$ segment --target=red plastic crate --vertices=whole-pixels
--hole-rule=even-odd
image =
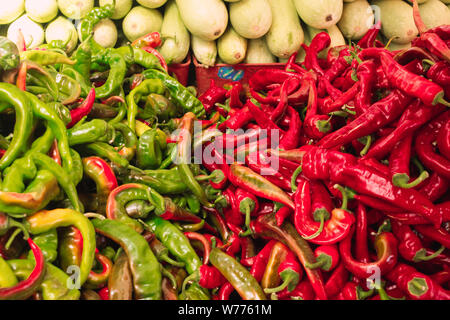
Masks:
[[[247,92],[248,90],[248,81],[255,72],[262,69],[268,69],[272,68],[281,69],[285,67],[284,63],[253,64],[238,64],[234,65],[222,64],[216,64],[215,66],[209,67],[203,65],[198,62],[194,56],[193,61],[195,68],[196,82],[198,94],[199,96],[209,88],[211,79],[214,79],[216,85],[221,86],[232,81],[240,81]]]
[[[174,76],[182,85],[186,86],[188,85],[189,77],[189,71],[191,63],[191,56],[189,53],[185,60],[185,62],[178,64],[172,64],[168,66],[168,70],[170,75]]]

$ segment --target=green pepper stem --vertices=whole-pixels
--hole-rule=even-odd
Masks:
[[[333,187],[341,192],[342,196],[342,202],[341,209],[343,210],[347,210],[348,200],[348,196],[347,192],[344,187],[341,186],[337,184],[336,183]]]
[[[186,287],[188,283],[198,281],[199,277],[198,272],[195,272],[185,278],[182,285],[182,294],[185,295]]]
[[[448,102],[442,97],[436,100],[437,104],[441,104],[447,107],[450,107],[450,102]]]
[[[418,257],[417,258],[420,262],[421,261],[429,261],[435,258],[441,254],[446,248],[445,246],[441,246],[437,251],[432,254],[428,256],[424,255],[420,255],[420,253]],[[416,258],[416,256],[415,258],[414,261]]]
[[[173,288],[176,289],[177,289],[177,282],[173,274],[166,269],[160,264],[160,269],[163,276],[169,279],[171,283]]]
[[[367,291],[365,291],[360,287],[358,285],[357,290],[358,301],[359,300],[364,300],[372,295],[373,295],[374,290],[373,288]]]
[[[291,188],[294,193],[297,189],[296,182],[298,176],[302,171],[302,165],[301,165],[297,167],[293,174],[291,178]]]
[[[368,137],[367,135],[367,139],[364,147],[361,151],[360,154],[360,156],[364,156],[366,153],[367,155],[367,153],[371,146],[372,142],[372,137],[370,134]]]
[[[312,263],[306,262],[304,266],[309,269],[314,269],[321,268],[327,264],[327,260],[323,258],[321,259],[320,257],[315,260],[318,260],[314,263]]]
[[[427,59],[422,59],[422,62],[427,64],[431,66],[432,66],[436,63],[432,61],[433,60]]]
[[[8,222],[10,227],[17,227],[17,228],[10,237],[5,245],[5,249],[9,249],[14,240],[17,236],[19,233],[23,232],[25,240],[29,238],[30,236],[28,232],[24,226],[20,223],[12,219]]]
[[[331,129],[330,121],[331,117],[330,115],[330,118],[327,120],[318,120],[316,123],[316,128],[322,133],[326,133],[330,131]]]
[[[266,294],[270,294],[277,293],[287,288],[291,281],[293,281],[295,278],[294,273],[289,273],[284,280],[281,285],[278,286],[273,288],[265,288],[264,291]]]
[[[413,164],[417,167],[420,172],[426,171],[425,170],[423,166],[416,156],[415,155],[412,159]]]
[[[302,237],[304,238],[302,239],[309,240],[313,239],[319,236],[323,230],[324,226],[325,219],[325,215],[324,214],[320,214],[319,216],[320,220],[320,225],[317,231],[312,235],[306,237]]]
[[[184,262],[180,262],[176,261],[171,258],[166,254],[164,254],[159,257],[160,259],[161,260],[168,263],[169,264],[176,267],[184,267],[185,265],[185,263]]]
[[[407,189],[415,187],[421,183],[429,177],[429,173],[426,171],[422,171],[418,177],[414,180],[413,181],[408,183],[408,182],[410,178],[407,174],[403,173],[397,173],[392,176],[392,181],[395,186]]]
[[[219,107],[224,109],[225,111],[230,112],[230,107],[226,105],[220,103],[216,103],[215,106]]]

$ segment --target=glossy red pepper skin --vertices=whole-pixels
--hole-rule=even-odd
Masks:
[[[344,263],[341,261],[337,268],[333,271],[331,275],[328,279],[325,285],[326,292],[328,297],[332,297],[338,294],[345,284],[349,279],[349,273],[345,267]]]
[[[369,263],[370,259],[367,241],[368,237],[368,232],[367,227],[368,229],[367,209],[362,203],[358,203],[356,211],[356,220],[355,243],[355,257],[359,262]]]
[[[303,237],[309,237],[317,232],[320,226],[320,222],[317,222],[312,219],[311,205],[310,182],[305,179],[302,180],[298,186],[296,193],[294,194],[295,208],[295,214],[294,219],[297,232]],[[323,231],[316,237],[308,240],[309,242],[321,245],[327,245],[336,243],[347,237],[355,220],[354,219],[353,215],[345,210],[336,208],[331,213],[331,218],[324,223]]]
[[[268,89],[270,85],[277,84],[281,84],[288,79],[293,78],[297,78],[301,80],[303,78],[300,74],[278,69],[261,69],[254,73],[253,75],[249,80],[249,87],[253,89],[255,92],[264,91]]]
[[[356,282],[347,282],[344,286],[341,291],[336,298],[338,299],[336,300],[362,300],[366,298],[366,295],[361,293],[363,292]]]
[[[380,277],[391,270],[396,265],[398,252],[397,249],[398,241],[391,232],[384,232],[378,235],[375,240],[374,245],[377,252],[378,260],[374,262],[370,262],[366,263],[357,261],[352,257],[351,248],[351,243],[353,232],[339,244],[339,249],[341,256],[341,258],[347,269],[358,278],[366,279],[374,275],[375,272],[379,272]]]
[[[310,85],[310,89],[306,114],[303,125],[303,129],[306,136],[312,139],[321,139],[332,129],[329,120],[329,116],[323,115],[318,114],[318,95],[317,88],[315,83],[316,82],[309,78]]]
[[[409,164],[411,156],[412,136],[409,136],[402,140],[399,141],[392,151],[389,158],[389,166],[390,174],[394,176],[396,174],[404,174],[409,177],[410,173]]]
[[[439,61],[435,63],[428,69],[427,74],[427,78],[431,79],[433,81],[442,86],[447,86],[450,81],[450,63],[449,63],[445,61]]]
[[[225,97],[229,98],[229,106],[232,108],[238,108],[238,109],[242,108],[243,104],[241,100],[240,99],[240,95],[243,89],[241,82],[235,82],[231,83],[231,89],[228,90]]]
[[[412,98],[398,90],[395,90],[385,98],[371,105],[367,111],[345,126],[327,135],[319,141],[318,145],[324,148],[328,149],[344,145],[354,140],[371,134],[395,120],[399,116],[401,115],[411,101]]]
[[[442,245],[446,247],[448,249],[450,249],[450,234],[443,229],[442,228],[436,229],[429,225],[418,225],[414,227],[416,230],[426,237],[438,242]]]
[[[161,65],[166,71],[166,72],[168,71],[168,67],[166,62],[164,58],[159,51],[154,48],[155,47],[149,46],[146,46],[142,47],[142,50],[146,50],[145,51],[152,54],[157,57]]]
[[[390,152],[397,142],[412,134],[423,125],[447,109],[443,106],[436,106],[432,108],[423,104],[417,100],[410,104],[400,118],[396,127],[392,132],[376,141],[371,147],[368,152],[363,158],[372,158],[382,159]]]
[[[242,225],[244,221],[243,217],[239,210],[239,204],[236,197],[235,193],[235,189],[233,186],[229,186],[228,188],[223,191],[223,195],[227,198],[226,199],[230,206],[230,210],[225,211],[225,218],[226,222],[238,226]]]
[[[372,60],[367,60],[360,64],[359,64],[356,70],[356,74],[359,81],[359,90],[355,98],[355,110],[357,115],[362,114],[368,110],[371,104],[372,94],[376,79],[376,63]]]
[[[270,240],[264,247],[256,256],[254,260],[254,262],[251,268],[250,272],[255,279],[259,282],[261,281],[263,276],[273,247],[273,246],[278,242],[274,240]]]
[[[69,128],[73,127],[75,124],[79,122],[82,118],[86,116],[91,112],[93,105],[95,101],[95,89],[91,89],[86,98],[77,108],[71,110],[70,112],[71,118],[71,122],[65,127]]]
[[[228,91],[225,89],[221,87],[216,86],[215,83],[214,79],[211,79],[209,88],[199,97],[199,99],[202,103],[205,109],[206,113],[211,113],[216,107],[216,103],[222,103],[225,101],[226,97]]]
[[[35,244],[31,238],[28,238],[27,241],[33,253],[35,261],[35,266],[29,277],[25,280],[20,282],[14,286],[5,288],[0,288],[0,300],[24,300],[28,298],[35,293],[35,292],[39,287],[44,279],[46,271],[45,261],[44,256],[40,248]]]
[[[330,64],[330,68],[325,71],[324,75],[320,78],[319,83],[318,91],[319,97],[323,97],[325,93],[326,85],[327,87],[327,82],[331,84],[334,80],[342,74],[349,66],[347,60],[350,55],[349,51],[347,46],[339,51],[338,57]],[[328,52],[330,53],[332,49]]]
[[[306,53],[304,64],[307,70],[312,70],[320,76],[323,76],[324,74],[323,68],[320,65],[318,59],[318,53],[324,49],[330,46],[331,40],[330,36],[325,32],[320,32],[313,38],[309,46],[309,47],[303,44],[302,45]]]
[[[381,20],[380,20],[375,24],[374,24],[358,42],[357,44],[360,48],[364,49],[367,48],[374,47],[375,43],[375,41],[381,28]]]
[[[450,160],[435,152],[433,146],[433,142],[435,141],[440,130],[450,119],[450,111],[446,111],[437,118],[430,122],[422,129],[420,131],[415,140],[415,150],[421,162],[428,168],[442,176],[450,180]]]
[[[286,131],[282,138],[280,139],[279,148],[285,150],[289,150],[294,149],[298,147],[300,143],[300,139],[299,138],[301,134],[302,122],[298,113],[295,109],[289,106],[288,109],[289,123],[289,127]]]
[[[445,195],[448,190],[450,183],[447,179],[441,176],[435,172],[425,181],[423,186],[420,187],[419,192],[432,202],[434,202],[440,198]]]
[[[443,125],[439,131],[437,135],[437,139],[436,141],[438,149],[440,154],[448,160],[450,161],[450,119],[446,119],[448,120]]]
[[[215,289],[213,288],[219,287],[226,283],[227,281],[219,271],[214,267],[203,264],[199,269],[200,278],[199,283],[200,286],[207,289]]]
[[[400,289],[407,294],[410,299],[417,300],[450,300],[450,293],[444,289],[430,277],[417,271],[414,267],[399,262],[396,267],[388,273],[386,275],[386,279],[397,284]]]
[[[293,291],[289,292],[286,288],[278,293],[277,294],[277,298],[280,300],[314,300],[315,298],[315,294],[313,289],[309,281],[308,280],[304,280],[300,282],[299,282]]]

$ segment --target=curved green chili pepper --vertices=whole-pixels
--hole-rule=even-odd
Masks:
[[[156,93],[160,94],[164,93],[165,89],[162,81],[158,79],[146,79],[142,83],[132,90],[126,98],[127,104],[128,104],[127,119],[128,126],[135,132],[136,126],[135,119],[138,112],[138,103],[142,96],[147,96],[152,93]]]
[[[119,54],[115,53],[112,51],[102,52],[102,55],[92,58],[96,62],[101,62],[110,66],[110,71],[107,79],[105,83],[101,86],[95,89],[96,93],[96,98],[104,98],[108,97],[114,93],[121,85],[125,77],[127,69],[126,63],[123,57]]]
[[[139,139],[136,152],[137,160],[137,164],[140,168],[145,169],[155,169],[159,167],[162,162],[162,149],[167,146],[165,139],[165,134],[163,133],[164,137],[161,137],[161,132],[156,129],[151,129],[144,132]],[[160,145],[162,141],[163,145]]]
[[[0,256],[0,288],[6,288],[15,286],[18,282],[18,280],[12,269],[6,261]]]
[[[90,42],[92,35],[89,35],[78,47],[71,57],[76,62],[72,67],[75,71],[79,73],[86,81],[89,79],[91,68],[91,62],[92,52]],[[64,74],[66,70],[66,65],[63,69]]]
[[[46,273],[43,282],[41,283],[39,291],[41,291],[43,300],[78,300],[80,296],[80,291],[75,288],[68,288],[68,284],[70,281],[69,276],[60,269],[50,263],[46,263]],[[17,277],[21,279],[25,279],[29,277],[34,267],[34,261],[29,259],[18,259],[14,260],[8,260],[7,262]]]
[[[143,72],[144,78],[149,79],[160,79],[169,92],[171,97],[179,106],[183,108],[185,112],[193,112],[197,118],[205,117],[205,110],[203,104],[186,88],[175,79],[164,72],[154,69],[148,69]]]
[[[65,125],[54,110],[49,106],[41,101],[35,96],[32,94],[25,92],[26,96],[30,101],[34,115],[37,117],[47,121],[49,127],[51,128],[54,135],[58,141],[58,146],[64,166],[69,172],[73,170],[73,161],[71,156],[67,132]]]
[[[33,240],[39,247],[43,253],[45,260],[50,263],[54,262],[57,258],[58,254],[58,235],[56,229],[52,229],[46,232],[45,232],[33,237]],[[34,256],[31,249],[28,254],[28,259],[32,260]]]
[[[102,19],[111,18],[114,13],[115,9],[115,0],[113,3],[100,7],[93,8],[82,20],[80,26],[80,37],[81,41],[85,41],[92,33],[96,24],[102,20]]]
[[[98,119],[94,119],[91,121],[82,123],[81,125],[72,128],[67,131],[70,146],[95,142],[98,141],[107,141],[111,140],[113,133],[114,128],[110,124],[104,120]]]
[[[65,55],[54,51],[48,50],[26,50],[28,51],[23,51],[20,55],[21,60],[28,60],[34,62],[43,66],[49,65],[62,64],[66,64],[71,65],[75,64],[75,61],[69,58]]]
[[[55,228],[71,226],[75,227],[81,232],[83,240],[83,248],[79,274],[79,281],[80,285],[84,284],[93,265],[95,254],[96,244],[94,228],[89,220],[80,212],[70,209],[56,209],[48,211],[46,210],[40,211],[24,220],[24,225],[31,234],[40,234]]]
[[[93,218],[92,222],[97,232],[107,237],[120,244],[126,253],[129,261],[130,269],[133,275],[133,281],[135,294],[137,299],[161,300],[161,287],[162,277],[159,263],[155,256],[150,249],[148,244],[144,237],[126,225],[118,221],[106,219],[102,220]]]
[[[145,222],[150,231],[154,233],[159,240],[169,249],[170,253],[180,261],[185,263],[187,272],[191,274],[198,270],[202,264],[202,263],[186,236],[174,225],[168,221],[156,216],[152,216],[148,219]]]
[[[129,161],[120,155],[114,147],[106,143],[102,142],[96,142],[83,145],[82,149],[94,154],[95,155],[100,157],[105,158],[121,167],[127,168],[129,165]]]
[[[1,112],[10,107],[15,108],[16,120],[14,127],[13,138],[5,154],[0,158],[0,171],[4,170],[7,167],[15,160],[23,149],[29,137],[30,137],[33,125],[33,112],[27,99],[23,92],[14,85],[6,83],[0,83],[0,112]]]

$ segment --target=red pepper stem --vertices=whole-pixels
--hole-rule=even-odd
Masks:
[[[299,274],[293,270],[291,269],[287,269],[282,272],[286,275],[284,275],[282,284],[277,287],[271,288],[265,288],[264,291],[267,294],[272,294],[277,293],[287,288],[287,289],[290,293],[289,287],[290,283],[295,282],[293,283],[298,283],[299,278]]]
[[[426,250],[419,250],[416,255],[415,254],[414,261],[420,262],[418,261],[429,261],[435,258],[441,254],[446,248],[446,247],[442,245],[437,251],[432,254],[428,256],[426,256]]]
[[[24,234],[24,238],[26,241],[29,237],[29,234],[25,227],[20,223],[14,220],[10,219],[9,224],[9,226],[13,227],[17,227],[17,228],[10,237],[5,245],[5,249],[8,250],[16,237],[20,232],[23,232]]]
[[[294,172],[292,175],[291,180],[291,186],[292,192],[295,192],[297,190],[296,181],[298,176],[302,171],[302,165],[300,165]]]
[[[410,178],[407,174],[403,173],[398,173],[393,175],[392,177],[392,181],[395,186],[408,189],[409,188],[413,188],[419,185],[420,184],[429,177],[429,175],[427,171],[422,171],[420,175],[413,181],[408,183],[408,182]]]

